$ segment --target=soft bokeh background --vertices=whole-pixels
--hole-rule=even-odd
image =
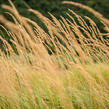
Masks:
[[[50,18],[49,14],[47,13],[49,12],[51,13],[59,19],[60,17],[60,15],[65,16],[68,9],[69,8],[71,9],[78,14],[82,16],[84,15],[85,17],[85,15],[91,17],[98,25],[99,26],[100,24],[100,29],[102,29],[102,26],[98,20],[90,13],[86,10],[82,9],[79,8],[71,5],[64,5],[60,2],[65,1],[63,0],[12,0],[18,10],[23,16],[31,18],[33,20],[38,21],[40,26],[42,26],[41,22],[39,22],[38,17],[37,19],[32,13],[28,12],[27,13],[27,9],[31,7],[33,9],[35,9],[39,11],[46,16]],[[81,3],[93,8],[94,9],[102,14],[107,18],[109,18],[109,0],[65,0],[67,1],[72,1]],[[3,4],[9,4],[8,1],[9,0],[0,0],[0,5]],[[0,14],[6,14],[3,12],[5,12],[0,6]]]

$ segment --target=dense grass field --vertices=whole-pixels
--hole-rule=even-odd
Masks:
[[[46,32],[35,22],[31,20],[20,15],[12,2],[9,0],[11,6],[3,5],[2,4],[2,8],[6,9],[8,14],[12,17],[13,21],[10,21],[2,15],[0,15],[0,32],[1,33],[0,38],[1,43],[0,56],[0,109],[109,109],[109,20],[105,18],[101,14],[90,8],[81,4],[73,2],[62,2],[64,3],[74,5],[88,10],[103,23],[104,27],[105,33],[101,33],[99,29],[93,20],[87,16],[81,17],[71,10],[68,10],[70,14],[66,13],[68,15],[69,19],[61,16],[61,20],[57,20],[50,12],[49,15],[51,16],[52,20],[51,20],[44,16],[36,10],[30,9],[28,11],[36,15],[43,23],[46,27],[48,31]],[[72,15],[75,15],[77,21],[75,21]],[[8,37],[8,41],[7,42],[6,37]]]

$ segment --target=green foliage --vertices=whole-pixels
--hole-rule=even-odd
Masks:
[[[101,29],[102,29],[102,27],[99,21],[91,14],[86,10],[81,9],[77,7],[75,7],[71,5],[63,5],[61,2],[65,0],[12,0],[16,7],[20,13],[21,14],[26,17],[30,17],[29,18],[36,21],[37,22],[39,22],[39,25],[43,27],[43,25],[36,16],[33,15],[29,12],[27,12],[27,9],[30,8],[37,10],[43,14],[45,16],[49,18],[51,17],[49,16],[48,12],[52,13],[55,17],[59,19],[61,14],[61,16],[65,16],[68,9],[69,8],[71,9],[78,14],[83,15],[81,16],[85,15],[88,16],[94,20]],[[81,4],[89,5],[87,6],[91,7],[96,10],[102,14],[106,17],[109,18],[109,1],[107,0],[74,0],[72,1],[83,3]],[[0,4],[9,4],[8,1],[9,0],[0,0]],[[4,10],[0,9],[0,14],[3,14],[4,12]],[[71,0],[66,0],[69,1]]]

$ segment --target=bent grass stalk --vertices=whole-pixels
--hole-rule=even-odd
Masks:
[[[12,38],[10,40],[11,44],[0,35],[0,39],[3,43],[3,49],[5,50],[0,50],[0,109],[108,109],[109,107],[109,48],[107,44],[108,40],[103,38],[104,34],[105,33],[101,33],[99,29],[95,23],[88,17],[83,18],[78,15],[69,9],[70,13],[74,14],[77,19],[79,23],[79,25],[70,14],[67,14],[70,19],[62,17],[58,20],[50,13],[52,20],[47,18],[37,11],[29,8],[29,11],[35,14],[41,20],[48,30],[48,33],[43,30],[37,23],[31,20],[20,15],[12,2],[9,0],[11,6],[3,5],[2,7],[10,12],[7,13],[13,18],[14,22],[8,20],[2,15],[0,15],[0,22],[4,25],[0,26],[0,27],[6,31],[7,37],[11,36]],[[86,9],[82,4],[71,2],[64,2],[76,5]],[[101,16],[100,20],[102,20],[106,26],[108,25],[107,20]],[[89,26],[85,20],[86,19],[90,22]],[[53,56],[49,55],[48,50],[51,51],[52,55]],[[107,30],[106,36],[107,38],[109,34]],[[92,13],[95,12],[90,9]]]

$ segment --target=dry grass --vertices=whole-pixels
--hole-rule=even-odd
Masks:
[[[52,21],[44,16],[36,10],[30,9],[28,10],[33,13],[40,18],[40,19],[48,29],[48,34],[35,22],[31,20],[20,15],[11,1],[9,1],[12,6],[3,5],[2,7],[7,10],[13,19],[14,22],[7,20],[4,16],[0,15],[0,21],[3,25],[0,26],[7,32],[7,37],[12,36],[11,43],[16,47],[17,55],[10,44],[4,39],[0,35],[0,39],[2,40],[5,53],[0,49],[0,109],[108,109],[109,107],[109,46],[109,35],[108,30],[106,34],[101,33],[99,29],[95,23],[88,17],[82,18],[71,10],[68,11],[75,15],[79,23],[76,23],[72,16],[69,14],[67,14],[71,20],[61,17],[61,20],[57,20],[51,13]],[[109,30],[109,25],[105,22],[106,18],[101,19]],[[75,5],[80,6],[84,9],[83,5],[72,2],[70,3]],[[49,55],[47,49],[48,49],[52,52],[52,56]],[[85,20],[86,18],[90,24],[89,26]],[[95,11],[89,11],[93,13]]]
[[[105,18],[103,15],[91,8],[89,7],[79,3],[73,2],[72,1],[63,1],[64,4],[70,4],[87,10],[92,13],[96,17],[101,20],[100,20],[105,25],[105,30],[107,30],[109,32],[109,19]],[[106,24],[106,25],[105,25]]]

